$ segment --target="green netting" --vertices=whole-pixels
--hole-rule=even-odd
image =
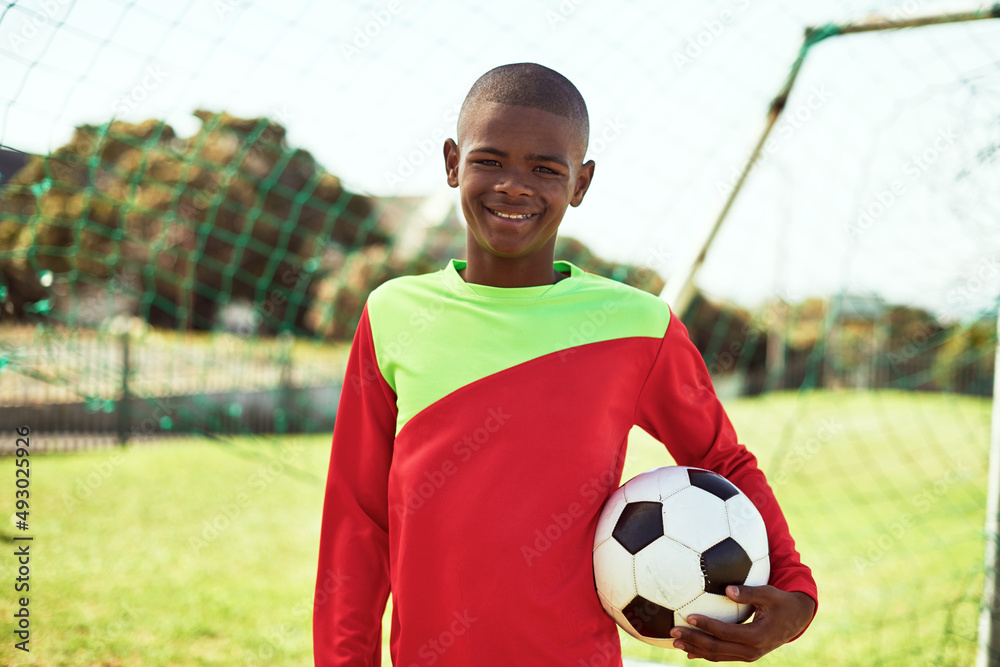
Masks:
[[[694,283],[698,293],[681,314],[740,433],[772,481],[804,557],[820,582],[821,614],[806,636],[763,660],[763,664],[973,664],[982,602],[988,449],[1000,301],[1000,31],[997,6],[982,6],[977,21],[933,25],[951,6],[937,2],[686,3],[345,3],[196,0],[175,5],[142,1],[0,0],[0,423],[5,431],[30,423],[39,449],[72,452],[105,442],[129,447],[46,457],[50,519],[71,552],[85,553],[70,566],[50,563],[59,594],[38,600],[50,618],[34,664],[303,664],[309,662],[308,601],[327,453],[348,347],[369,291],[392,277],[438,270],[451,257],[464,258],[466,238],[460,206],[442,178],[441,143],[454,134],[458,103],[478,75],[501,62],[536,60],[568,75],[590,106],[595,181],[582,206],[566,214],[556,257],[655,294],[683,275],[686,255],[738,185],[740,189]],[[152,518],[136,514],[124,535],[177,534],[185,548],[153,553],[140,537],[128,542],[136,562],[184,563],[175,585],[194,591],[183,602],[127,557],[128,586],[101,592],[79,582],[106,577],[96,545],[71,530],[78,511],[93,532],[148,502]],[[278,540],[294,573],[261,594],[280,633],[271,635],[226,602],[236,585],[210,564],[255,557],[253,570]],[[659,446],[635,432],[625,474],[669,463]],[[622,639],[627,656],[680,664],[679,655]],[[131,587],[161,593],[156,606],[121,611]],[[171,453],[137,445],[166,435],[196,437]],[[745,181],[739,178],[763,125],[775,123]],[[925,25],[871,31],[870,10],[889,20]],[[127,629],[99,642],[85,630],[113,622]],[[162,501],[148,495],[166,473],[177,493]],[[204,489],[187,485],[205,456]],[[189,625],[178,619],[201,607],[211,609]]]

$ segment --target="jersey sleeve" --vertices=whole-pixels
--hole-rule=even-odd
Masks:
[[[725,476],[748,496],[761,514],[766,526],[770,552],[770,585],[788,592],[802,592],[817,600],[817,588],[809,568],[802,563],[782,511],[753,454],[739,442],[734,429],[715,393],[706,365],[679,318],[672,316],[652,367],[638,398],[635,422],[667,447],[677,464],[708,469]]]
[[[378,666],[381,659],[381,621],[389,593],[388,478],[395,430],[396,408],[394,393],[382,377],[376,357],[368,311],[366,305],[354,337],[336,415],[322,517],[313,619],[314,660],[316,666],[355,665]]]

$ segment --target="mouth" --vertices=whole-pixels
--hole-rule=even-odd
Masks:
[[[503,212],[487,207],[485,207],[488,212],[497,217],[504,220],[517,221],[525,221],[532,218],[537,214],[533,213],[513,213]]]

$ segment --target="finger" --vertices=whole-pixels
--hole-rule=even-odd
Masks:
[[[686,652],[689,658],[700,658],[712,661],[754,661],[763,654],[755,647],[740,643],[724,641],[703,632],[688,629],[681,639],[674,640],[674,647]]]
[[[742,586],[730,585],[726,587],[726,596],[730,599],[742,604],[748,604],[756,606],[765,606],[775,603],[785,592],[769,585],[755,586],[740,585]]]
[[[674,629],[680,637],[684,638],[689,634],[701,631],[700,634],[709,634],[723,641],[744,644],[752,643],[759,635],[759,629],[753,623],[743,624],[728,623],[702,615],[691,615],[685,619],[688,624],[694,626],[697,630],[687,629],[680,626]]]
[[[749,638],[758,632],[751,624],[741,624],[727,623],[698,614],[693,614],[685,619],[688,623],[722,639],[744,643],[748,642]],[[764,610],[775,603],[775,593],[781,594],[778,590],[770,586],[739,586],[731,585],[726,588],[726,595],[731,600],[751,607],[753,611]]]

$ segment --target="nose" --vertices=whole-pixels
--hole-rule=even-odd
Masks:
[[[534,192],[528,181],[528,177],[517,170],[505,170],[497,181],[494,186],[494,191],[514,197],[519,196],[531,196]]]

